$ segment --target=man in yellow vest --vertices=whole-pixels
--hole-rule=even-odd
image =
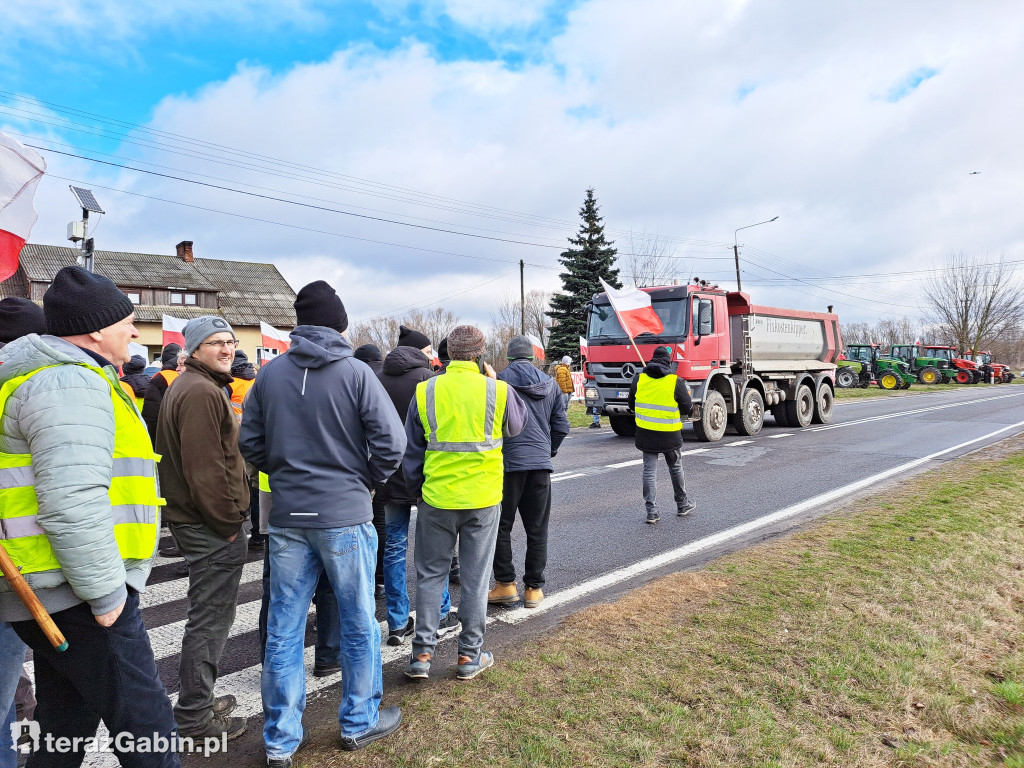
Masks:
[[[160,500],[154,450],[134,404],[120,387],[115,368],[130,360],[129,343],[137,336],[132,301],[109,280],[73,265],[59,271],[43,298],[48,335],[31,334],[7,345],[0,355],[0,540],[70,644],[65,652],[56,652],[5,580],[0,580],[0,615],[33,650],[38,703],[35,716],[43,734],[77,740],[76,758],[81,761],[85,747],[80,737],[93,737],[102,718],[110,733],[171,740],[175,727],[170,703],[160,679],[139,608],[139,592],[144,588],[156,549]],[[179,766],[179,759],[169,743],[164,751],[123,756],[137,766]]]
[[[437,638],[441,602],[457,540],[461,567],[461,598],[457,616],[463,625],[458,640],[458,679],[467,681],[494,664],[492,653],[483,650],[489,579],[495,548],[504,478],[502,438],[518,435],[526,425],[529,412],[517,393],[503,381],[497,381],[493,369],[482,361],[486,339],[480,329],[466,325],[456,327],[448,337],[448,351],[452,359],[443,376],[436,376],[418,384],[406,418],[407,447],[402,466],[410,496],[423,498],[417,506],[415,561],[417,582],[417,619],[411,659],[404,672],[410,678],[427,678]]]
[[[689,416],[694,408],[685,382],[674,374],[669,347],[658,347],[651,361],[631,383],[628,402],[635,415],[636,425],[635,446],[643,452],[643,493],[646,509],[646,523],[655,524],[659,519],[656,503],[657,487],[657,467],[659,454],[664,455],[668,466],[678,515],[685,516],[695,510],[696,505],[687,498],[681,461],[683,415]]]

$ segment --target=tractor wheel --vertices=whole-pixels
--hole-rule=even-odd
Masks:
[[[974,383],[973,377],[969,371],[964,369],[959,369],[955,377],[956,382],[960,384],[969,384]]]
[[[858,385],[858,377],[856,373],[846,366],[837,370],[836,377],[836,382],[839,387],[844,388],[852,388]]]
[[[636,430],[636,424],[634,416],[619,414],[609,414],[609,423],[614,433],[619,436],[627,437],[631,437],[635,436]]]
[[[982,382],[982,377],[980,372],[975,370],[969,371],[971,378],[970,384],[976,384]]]
[[[1015,377],[1013,373],[1009,371],[1005,371],[1003,375],[1003,383],[1011,383]]]
[[[776,426],[784,428],[788,428],[789,424],[786,416],[785,403],[781,403],[771,407],[770,411],[775,420]]]
[[[879,371],[878,382],[878,386],[884,390],[891,391],[899,389],[902,384],[902,379],[893,371],[889,370]]]
[[[835,395],[831,388],[823,382],[819,386],[815,399],[815,406],[812,419],[813,423],[822,424],[829,424],[832,422],[834,401]]]
[[[706,395],[702,406],[700,419],[694,422],[695,433],[701,442],[718,442],[724,434],[729,421],[725,400],[722,394],[716,390],[710,390]]]
[[[760,393],[754,389],[748,389],[742,396],[742,407],[733,418],[734,425],[739,435],[752,436],[756,435],[762,430],[764,422],[764,401]]]
[[[814,398],[810,387],[802,384],[797,391],[796,397],[792,400],[788,400],[783,403],[786,413],[786,419],[790,428],[804,428],[810,425],[814,411]]]
[[[931,385],[941,383],[942,377],[938,369],[931,366],[926,366],[918,371],[917,377],[920,384]]]
[[[913,383],[913,379],[904,379],[900,388],[904,390],[911,388]]]

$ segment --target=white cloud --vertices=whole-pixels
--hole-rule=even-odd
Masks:
[[[752,263],[745,279],[758,302],[815,307],[832,302],[850,320],[915,309],[914,283],[787,290],[753,286],[773,271],[798,276],[925,268],[955,250],[1024,255],[1024,222],[1019,215],[1024,152],[1017,136],[1024,114],[1015,75],[1024,69],[1024,9],[1009,3],[987,13],[958,4],[907,3],[674,2],[593,0],[570,12],[568,27],[540,60],[513,71],[494,62],[441,62],[414,40],[390,53],[360,45],[276,75],[248,66],[190,96],[166,98],[155,111],[153,126],[346,176],[319,176],[330,188],[169,155],[153,161],[326,199],[449,224],[525,235],[561,246],[573,231],[584,188],[594,185],[608,226],[729,243],[730,247],[692,247],[694,257],[730,257],[733,229],[777,215],[780,221],[740,233]],[[259,224],[104,193],[112,212],[97,238],[108,248],[170,250],[179,239],[195,239],[197,254],[274,260],[296,287],[333,269],[351,314],[361,316],[492,278],[516,265],[438,255]],[[461,238],[284,206],[125,173],[113,184],[156,195],[333,232],[451,252],[553,265],[558,251]],[[522,220],[486,219],[440,197],[567,221],[563,228],[537,228]],[[492,289],[516,286],[518,274],[445,303],[468,318],[486,320]],[[886,100],[893,87],[924,67],[939,72],[894,104]],[[35,239],[59,243],[68,215],[44,212]],[[731,261],[693,261],[685,271],[728,282]],[[528,287],[557,288],[557,271],[529,268]],[[484,16],[479,24],[517,23],[514,17]],[[372,196],[349,176],[379,182]],[[428,201],[395,188],[439,196]]]

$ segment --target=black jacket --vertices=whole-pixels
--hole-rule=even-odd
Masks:
[[[570,431],[561,390],[553,378],[542,372],[526,360],[515,360],[497,376],[518,392],[531,415],[523,431],[516,436],[505,439],[503,447],[504,465],[506,471],[553,470],[551,458]]]
[[[150,434],[151,439],[155,446],[158,419],[163,398],[168,386],[167,379],[161,374],[165,371],[175,373],[177,368],[176,364],[165,365],[162,370],[151,378],[144,394],[144,402],[141,414]]]
[[[638,424],[635,435],[635,445],[639,450],[651,452],[662,452],[676,449],[682,446],[683,441],[682,430],[674,431],[661,431],[645,429]],[[677,378],[674,393],[674,398],[679,408],[681,416],[689,416],[693,410],[692,402],[685,383],[682,378]],[[643,373],[655,379],[671,374],[672,370],[668,367],[652,361],[645,366]],[[628,403],[631,410],[635,410],[635,403],[637,388],[640,378],[638,374],[632,381],[629,392]]]
[[[397,347],[387,355],[377,376],[393,403],[400,418],[404,421],[410,405],[414,398],[417,384],[434,376],[429,361],[421,350],[411,347]],[[414,504],[418,500],[408,490],[401,465],[383,488],[378,491],[384,501],[405,504]]]

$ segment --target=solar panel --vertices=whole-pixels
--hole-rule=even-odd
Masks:
[[[71,186],[69,188],[75,196],[79,203],[81,208],[88,211],[104,214],[104,212],[97,201],[92,191],[87,189]]]

